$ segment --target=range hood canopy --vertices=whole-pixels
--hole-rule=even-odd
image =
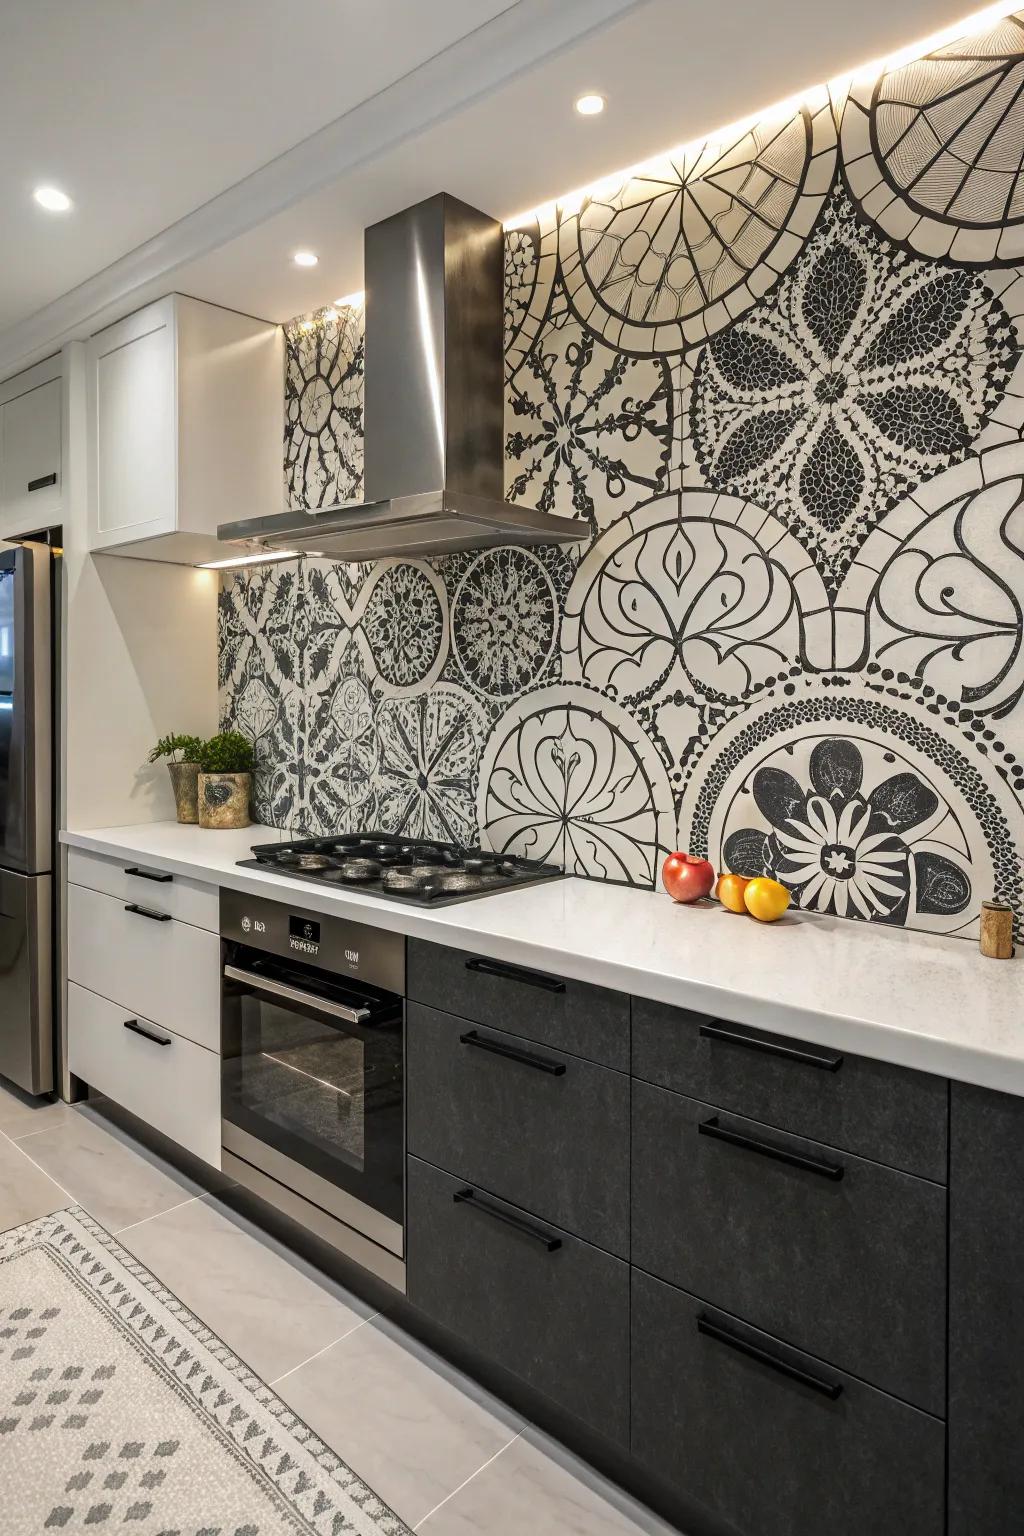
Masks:
[[[592,531],[585,520],[564,517],[505,500],[503,468],[503,238],[499,222],[444,193],[366,229],[364,237],[365,273],[364,501],[220,525],[218,538],[250,549],[316,554],[353,563],[396,554],[442,554],[503,544],[529,545],[583,541]]]

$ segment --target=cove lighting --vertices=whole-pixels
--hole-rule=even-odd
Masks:
[[[583,116],[595,116],[602,113],[606,104],[605,97],[597,93],[586,93],[579,96],[574,103],[576,112]]]
[[[71,208],[72,204],[70,197],[58,188],[51,186],[40,186],[34,190],[33,197],[38,205],[50,212],[66,212]]]
[[[310,268],[315,267],[318,263],[318,258],[316,254],[310,251],[305,250],[301,250],[294,253],[293,257],[293,261],[295,265],[305,268]]]
[[[333,301],[336,307],[340,308],[357,307],[363,304],[365,296],[364,291],[356,291]]]
[[[701,137],[649,157],[644,161],[613,172],[591,185],[573,190],[503,221],[505,229],[513,229],[554,213],[556,209],[577,211],[585,199],[600,193],[611,195],[632,178],[667,158],[680,164],[706,147],[729,142],[759,123],[792,115],[800,107],[827,100],[830,92],[836,96],[845,95],[854,84],[911,63],[952,43],[984,31],[1020,8],[1020,0],[1000,0],[939,31],[882,57],[863,63],[825,83],[817,85]]]
[[[215,570],[296,559],[300,558],[300,551],[268,551],[226,558],[222,560],[199,563],[197,568]]]

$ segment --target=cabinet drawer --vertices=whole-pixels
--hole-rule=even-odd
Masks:
[[[408,994],[413,999],[467,1019],[489,1025],[623,1071],[629,1071],[629,998],[623,994],[450,948],[410,938],[407,953]]]
[[[632,1453],[653,1471],[748,1536],[863,1536],[871,1531],[896,1536],[943,1536],[945,1430],[941,1422],[667,1285],[634,1270],[632,1296]],[[810,1382],[786,1373],[786,1368],[811,1377]],[[767,1359],[741,1351],[740,1345],[762,1353]]]
[[[625,1444],[628,1432],[628,1352],[629,1268],[625,1263],[411,1156],[407,1161],[408,1238],[408,1300],[457,1336],[606,1436]]]
[[[219,934],[219,889],[184,877],[167,873],[129,859],[114,859],[88,851],[70,848],[68,852],[68,878],[71,883],[105,893],[125,903],[136,903],[169,914],[176,919]]]
[[[70,1071],[209,1164],[220,1167],[220,1057],[146,1019],[130,1015],[121,1007],[71,982],[68,989],[68,1046]],[[127,1021],[137,1027],[125,1028]]]
[[[628,1257],[630,1079],[618,1072],[410,1002],[407,1016],[408,1106],[407,1130],[409,1151],[534,1213],[608,1250]]]
[[[632,1262],[937,1415],[945,1415],[946,1194],[942,1187],[641,1083],[633,1084],[632,1190]]]
[[[938,1182],[946,1181],[948,1104],[946,1080],[650,1001],[634,998],[632,1017],[632,1071],[637,1077],[731,1111],[816,1139]]]
[[[68,886],[68,978],[107,998],[132,1014],[139,1014],[219,1054],[220,941],[218,935],[168,917],[164,920],[127,910],[133,904],[80,886]],[[146,912],[160,910],[155,902],[146,904]]]

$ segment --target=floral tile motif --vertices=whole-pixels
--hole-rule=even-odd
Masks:
[[[459,669],[467,682],[487,698],[515,697],[543,677],[556,651],[559,621],[558,600],[553,579],[540,556],[527,549],[499,548],[476,555],[454,590],[451,603],[453,646]]]
[[[632,359],[611,350],[567,314],[560,294],[544,329],[511,382],[506,411],[506,488],[510,500],[524,501],[546,511],[587,518],[596,531],[632,503],[658,489],[665,480],[672,436],[672,379],[667,363],[658,359]]]
[[[557,225],[552,215],[543,224],[533,219],[528,225],[508,230],[505,235],[504,292],[504,358],[506,378],[511,377],[532,347],[549,311],[557,262]]]
[[[434,839],[474,846],[477,840],[475,801],[477,774],[486,728],[486,716],[467,691],[448,684],[440,684],[415,698],[383,700],[374,721],[381,755],[377,795],[380,828],[407,836]]]
[[[964,457],[1004,395],[1017,355],[1017,340],[1006,313],[978,276],[966,270],[941,270],[888,248],[859,222],[843,193],[834,195],[795,268],[770,298],[744,320],[709,343],[696,365],[691,427],[697,464],[709,483],[772,508],[804,542],[833,591],[863,539],[883,512],[925,478]]]
[[[361,305],[319,311],[291,322],[285,329],[285,483],[291,507],[322,507],[361,495],[363,448],[363,381],[364,367],[363,314]]]
[[[948,44],[922,58],[887,71],[877,80],[854,83],[844,114],[841,143],[845,176],[859,207],[889,238],[922,255],[968,265],[1014,264],[1024,259],[1024,141],[1024,18],[1020,14],[1000,19],[990,30]]]

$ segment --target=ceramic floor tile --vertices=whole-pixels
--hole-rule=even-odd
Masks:
[[[63,1122],[74,1115],[72,1107],[60,1101],[34,1100],[0,1078],[0,1131],[13,1138],[21,1137]]]
[[[408,1524],[414,1525],[476,1471],[517,1434],[522,1422],[423,1351],[413,1347],[389,1325],[371,1322],[275,1385],[275,1390]]]
[[[528,1430],[417,1526],[427,1536],[554,1536],[679,1536],[678,1532],[536,1431]]]
[[[164,1211],[204,1192],[199,1185],[118,1131],[79,1111],[72,1117],[16,1144],[45,1172],[72,1194],[73,1198],[113,1234],[135,1222]]]
[[[119,1240],[265,1380],[270,1383],[341,1338],[372,1315],[372,1309],[308,1267],[237,1216],[229,1214],[208,1197],[160,1214],[120,1233]]]
[[[67,1193],[29,1161],[15,1143],[0,1134],[0,1231],[4,1231],[73,1204]]]

